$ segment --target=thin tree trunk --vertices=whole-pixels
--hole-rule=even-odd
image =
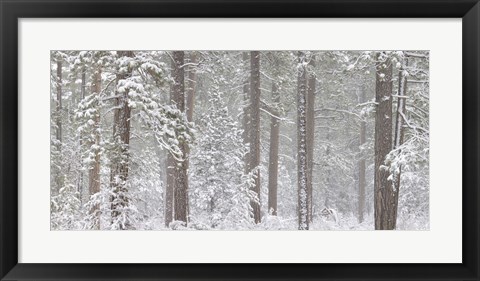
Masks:
[[[188,193],[188,186],[187,163],[186,159],[188,159],[187,150],[187,145],[184,141],[180,140],[179,147],[182,154],[182,160],[175,160],[174,200],[174,219],[177,221],[181,221],[187,224],[187,219],[188,215],[187,211]],[[184,51],[173,51],[172,71],[173,83],[171,95],[172,100],[180,111],[185,112],[185,94],[184,71]]]
[[[197,83],[196,79],[197,75],[196,73],[197,67],[196,65],[191,65],[188,69],[188,76],[186,93],[187,99],[186,103],[187,119],[189,122],[193,122],[193,117],[195,101],[196,87],[196,83]],[[197,64],[197,52],[191,51],[189,58],[189,62],[192,64]],[[189,160],[190,150],[189,146],[186,146],[186,150],[187,158],[185,159],[186,163],[186,170],[189,171]],[[190,209],[188,199],[186,203],[187,205],[187,220],[189,220]],[[187,187],[188,185],[188,180],[189,180],[187,175]]]
[[[167,151],[166,168],[166,174],[167,180],[165,192],[165,226],[168,228],[173,219],[173,214],[174,192],[175,169],[175,160],[171,153]]]
[[[272,215],[277,216],[277,201],[278,179],[279,141],[279,123],[278,118],[272,116],[271,119],[270,140],[269,161],[269,167],[268,198],[268,210]],[[272,99],[277,108],[280,102],[280,96],[276,82],[272,82]]]
[[[58,142],[60,148],[60,144],[62,141],[62,124],[61,120],[62,102],[62,61],[59,57],[59,59],[57,59],[57,88],[56,86],[57,93],[56,114],[57,112],[56,125],[56,138]]]
[[[316,84],[316,79],[315,68],[316,64],[315,59],[315,54],[310,57],[307,74],[307,103],[306,123],[307,141],[307,175],[308,209],[308,213],[309,221],[312,222],[313,220],[313,206],[312,202],[313,194],[313,165],[314,143],[314,130],[315,126],[314,117],[314,112]]]
[[[297,102],[297,132],[298,154],[297,162],[298,168],[298,216],[299,230],[309,230],[309,219],[308,215],[309,211],[308,184],[308,169],[307,150],[308,152],[307,143],[307,105],[307,72],[306,68],[303,64],[305,60],[305,54],[302,52],[298,52],[298,61],[299,65],[298,69]]]
[[[387,155],[392,149],[392,63],[390,58],[380,62],[381,55],[377,53],[376,74],[376,100],[375,137],[375,159],[374,194],[374,202],[375,230],[387,230],[394,229],[394,225],[393,212],[391,203],[394,197],[392,185],[392,181],[388,180],[390,174],[386,166],[385,159]]]
[[[332,191],[331,180],[331,166],[328,166],[325,172],[325,177],[326,187],[325,185],[324,204],[325,208],[330,208],[330,195]],[[328,162],[330,159],[331,146],[330,139],[330,130],[329,125],[327,125],[325,137],[326,142],[327,142],[326,146],[325,155]]]
[[[192,122],[193,120],[194,105],[196,90],[196,75],[197,77],[196,71],[197,67],[193,65],[191,65],[188,69],[188,76],[186,92],[187,100],[186,108],[187,112],[187,118],[189,122]],[[197,62],[197,54],[194,50],[190,54],[190,61],[188,61],[192,64],[196,64]]]
[[[243,134],[242,134],[244,146],[249,148],[245,154],[244,163],[245,161],[245,173],[247,174],[251,172],[250,165],[250,141],[251,143],[250,136],[250,101],[249,97],[250,93],[249,80],[249,76],[245,74],[245,79],[243,82],[243,97],[244,101],[243,112]],[[249,52],[243,52],[243,63],[245,68],[245,72],[247,71],[247,67],[249,64]]]
[[[56,145],[60,160],[62,158],[62,118],[61,120],[62,114],[62,62],[61,58],[57,58],[57,79],[56,90],[57,94],[56,99]],[[58,194],[63,185],[63,179],[61,170],[57,169],[55,176],[55,193]]]
[[[128,179],[130,151],[129,150],[131,109],[128,104],[128,91],[116,92],[115,107],[116,108],[114,115],[113,137],[116,147],[116,153],[113,164],[112,162],[111,183],[111,189],[114,194],[111,206],[112,212],[112,220],[116,220],[124,212],[124,208],[129,205],[128,190],[126,183]],[[131,69],[126,73],[119,73],[116,78],[118,83],[122,80],[129,78],[131,75]],[[118,54],[121,57],[133,57],[133,51],[119,51]],[[128,220],[126,222],[119,225],[120,229],[129,229],[133,227]]]
[[[79,177],[77,189],[79,196],[80,204],[83,205],[83,200],[84,180],[84,174],[83,169],[80,169],[79,173]],[[86,69],[82,67],[81,78],[81,99],[82,101],[85,97],[86,89]],[[79,140],[79,147],[82,147],[82,135],[80,135]],[[83,161],[80,158],[80,164],[81,166]]]
[[[86,69],[84,68],[82,69],[81,78],[81,95],[82,101],[85,97],[86,89]]]
[[[360,223],[364,222],[365,204],[365,198],[366,176],[366,161],[363,150],[360,151],[361,154],[360,157],[361,157],[358,163],[358,169],[359,177],[358,183],[359,187],[358,192],[359,199],[358,200],[358,218]],[[366,120],[362,119],[360,122],[360,146],[362,149],[366,142]],[[366,94],[363,86],[360,91],[359,100],[360,105],[366,101]]]
[[[408,59],[404,57],[404,61],[402,67],[399,72],[399,85],[397,105],[396,120],[395,132],[394,145],[393,149],[398,149],[403,144],[404,140],[404,128],[406,107],[407,85],[407,75],[406,68],[408,65]],[[401,174],[402,168],[400,165],[399,169],[394,178],[394,196],[392,204],[393,214],[393,228],[396,228],[396,223],[398,208],[399,192],[400,188]],[[396,153],[400,153],[400,149],[399,151]]]
[[[250,147],[250,169],[254,169],[254,185],[252,190],[256,193],[257,199],[251,201],[255,223],[260,223],[261,219],[260,214],[260,172],[259,168],[260,162],[260,97],[261,93],[260,88],[260,51],[252,51],[250,54],[250,64],[251,68],[250,77],[250,104],[251,106],[250,111],[251,117],[250,121],[251,123],[250,140],[251,138]]]
[[[89,147],[95,146],[94,155],[94,160],[93,167],[89,167],[89,193],[90,197],[100,192],[100,130],[100,114],[98,110],[94,117],[94,133],[93,131],[94,138],[93,142],[89,144]],[[92,94],[99,96],[101,92],[101,75],[102,71],[100,67],[94,70],[92,85]],[[89,212],[93,217],[92,229],[100,230],[100,213],[99,204],[98,202],[93,205],[89,211]]]

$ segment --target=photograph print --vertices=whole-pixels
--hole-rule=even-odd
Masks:
[[[58,50],[50,52],[50,144],[50,229],[55,231],[122,230],[228,230],[249,231],[314,230],[318,231],[403,230],[429,230],[429,52],[422,50],[355,50],[289,51],[247,50],[238,51],[178,50],[143,51],[139,50]]]

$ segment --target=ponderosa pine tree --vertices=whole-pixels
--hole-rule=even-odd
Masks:
[[[361,224],[364,220],[365,207],[365,203],[366,173],[366,161],[364,153],[364,146],[366,142],[366,123],[365,116],[361,115],[360,126],[360,133],[359,137],[360,145],[359,143],[360,151],[360,159],[358,162],[358,219]],[[366,102],[366,95],[364,86],[361,86],[358,100],[360,105]]]
[[[389,53],[383,52],[379,52],[376,56],[376,91],[375,138],[375,164],[374,187],[374,206],[375,230],[389,230],[394,229],[395,225],[394,210],[394,194],[391,180],[389,179],[390,173],[385,161],[388,154],[392,149],[392,90],[393,86],[392,77],[392,61]]]
[[[60,156],[61,160],[62,150],[62,107],[62,86],[63,82],[62,77],[62,69],[63,65],[62,62],[63,58],[59,55],[57,55],[56,87],[56,104],[55,108],[56,112],[56,137],[55,144],[57,152]],[[63,172],[58,168],[55,177],[55,183],[56,187],[55,191],[57,195],[63,186],[62,173]]]
[[[113,127],[113,139],[114,147],[111,171],[110,186],[112,194],[111,201],[112,228],[121,230],[134,228],[128,216],[127,210],[129,203],[128,176],[129,172],[130,152],[130,130],[131,108],[129,102],[129,85],[128,80],[132,75],[131,61],[134,56],[133,51],[119,51],[118,55],[120,67],[116,76],[117,90],[115,99]]]
[[[56,111],[57,115],[56,126],[57,126],[56,131],[56,137],[58,142],[61,143],[62,141],[62,120],[61,116],[62,106],[62,66],[62,58],[60,57],[58,58],[57,59],[57,98]]]
[[[189,55],[189,60],[188,75],[186,93],[186,113],[188,122],[193,122],[193,116],[194,110],[196,89],[197,79],[197,55],[198,55],[196,51],[192,51]],[[185,160],[186,162],[186,170],[188,171],[190,166],[189,161],[190,150],[190,146],[186,145],[186,152],[187,156]],[[187,200],[187,217],[190,213],[189,200]],[[187,179],[187,187],[188,185],[188,176]],[[189,217],[186,219],[189,220]]]
[[[307,86],[306,109],[306,122],[307,144],[307,175],[308,209],[308,213],[309,221],[312,222],[313,218],[313,205],[312,201],[313,195],[313,169],[315,129],[315,108],[316,76],[315,71],[316,63],[316,59],[315,55],[311,51],[308,60],[308,65],[306,68],[307,74]]]
[[[188,156],[187,153],[188,142],[181,135],[180,131],[176,133],[179,137],[178,141],[181,154],[174,160],[174,180],[173,184],[174,188],[174,220],[183,222],[186,226],[188,219],[187,208],[188,204],[188,186],[187,163]],[[176,107],[180,112],[185,113],[185,94],[184,71],[184,57],[185,55],[183,51],[174,51],[172,54],[172,75],[173,81],[171,95],[171,100],[176,106]]]
[[[50,207],[52,214],[50,220],[51,229],[67,230],[76,227],[79,223],[82,213],[80,209],[81,207],[76,190],[76,178],[79,168],[79,154],[76,148],[79,146],[73,146],[72,142],[78,145],[76,136],[71,133],[75,131],[73,119],[70,114],[71,108],[76,106],[75,99],[71,93],[69,58],[72,52],[68,51],[51,51],[52,65],[51,85],[53,102],[51,108],[52,108],[51,155],[51,188]]]
[[[425,215],[429,206],[428,200],[424,191],[429,184],[428,170],[429,148],[429,74],[427,66],[429,59],[428,52],[422,51],[404,51],[396,52],[398,59],[399,73],[397,105],[395,115],[401,117],[395,120],[393,150],[386,156],[397,202],[396,210],[397,220],[395,227],[405,228],[405,213],[417,218]],[[421,225],[428,227],[428,221]],[[402,79],[405,84],[401,85]]]
[[[188,75],[186,91],[186,105],[187,119],[189,122],[193,122],[193,116],[195,101],[196,88],[197,80],[197,59],[198,53],[192,50],[189,55]]]
[[[168,227],[173,220],[173,215],[174,191],[175,169],[175,159],[171,152],[167,150],[166,169],[166,184],[164,197],[165,199],[165,213],[164,211],[165,226]]]
[[[297,159],[298,181],[298,230],[308,230],[310,221],[308,216],[309,212],[308,180],[308,162],[307,158],[308,154],[307,141],[307,70],[306,53],[299,51],[298,54],[298,65],[297,72],[298,70],[297,100],[297,143],[298,155]]]
[[[250,163],[249,167],[253,173],[254,183],[251,190],[257,194],[257,198],[251,201],[255,223],[261,223],[260,204],[260,131],[260,98],[261,94],[260,85],[260,51],[252,51],[250,54],[250,121]]]
[[[93,80],[91,86],[91,95],[88,100],[91,100],[93,117],[91,124],[91,133],[87,138],[87,145],[90,151],[89,156],[89,161],[87,162],[89,182],[89,194],[91,198],[99,193],[101,184],[100,179],[100,143],[101,139],[100,128],[100,112],[98,105],[100,98],[102,81],[101,80],[101,76],[102,70],[100,64],[94,69]],[[90,206],[89,213],[91,216],[91,228],[98,230],[100,229],[100,206],[99,202],[91,202],[94,203]]]
[[[242,86],[243,94],[243,114],[242,112],[243,118],[243,133],[242,135],[243,139],[243,143],[245,147],[249,147],[251,142],[250,137],[250,106],[250,79],[249,75],[244,75],[243,88]],[[243,67],[243,71],[247,74],[250,65],[249,60],[249,52],[242,52]],[[244,159],[245,165],[245,172],[247,175],[251,171],[249,167],[250,165],[250,153],[249,148],[246,153]]]
[[[188,171],[186,211],[187,229],[220,229],[225,230],[248,229],[295,229],[300,227],[299,210],[303,202],[291,199],[299,196],[298,168],[303,161],[298,145],[300,129],[298,119],[299,91],[302,87],[305,94],[305,138],[306,184],[314,184],[306,193],[308,229],[374,229],[374,129],[376,103],[373,99],[377,80],[386,76],[375,74],[375,52],[361,51],[318,51],[315,58],[320,67],[313,67],[312,52],[302,52],[302,64],[293,63],[298,59],[298,52],[260,52],[259,90],[269,93],[259,100],[260,117],[256,118],[248,113],[254,96],[250,91],[252,73],[250,52],[228,51],[194,51],[199,63],[193,63],[192,53],[185,51],[183,64],[177,64],[184,69],[184,109],[179,108],[176,100],[169,101],[173,90],[174,72],[170,64],[173,52],[157,51],[135,51],[132,58],[113,51],[53,51],[51,58],[51,215],[51,228],[57,230],[101,229],[165,229],[164,220],[171,229],[183,229],[184,221],[175,221],[173,197],[178,162]],[[397,229],[428,229],[429,97],[428,51],[385,52],[391,60],[392,73],[403,69],[408,72],[408,94],[395,75],[392,85],[391,149],[380,164],[392,182],[392,193],[398,191],[397,217]],[[128,166],[124,206],[112,209],[111,169],[117,166]],[[119,106],[126,93],[130,112],[130,137],[128,141],[128,155],[119,147],[127,147],[119,135],[115,140],[112,133],[121,125],[111,123],[125,107]],[[250,167],[252,157],[244,158],[245,152],[254,147],[252,122],[255,118],[259,123],[258,167],[268,182],[264,182],[260,195],[256,192],[255,167]],[[321,78],[314,88],[323,94],[315,96],[315,115],[314,130],[310,128],[309,110],[313,79],[311,73]],[[57,55],[62,61],[62,110],[57,114]],[[255,223],[252,202],[260,201],[261,223]],[[57,148],[57,115],[61,115],[61,152]],[[171,177],[165,177],[165,155],[172,156]],[[321,211],[325,206],[339,214],[336,220]],[[62,187],[57,195],[56,171],[63,177]],[[165,196],[167,181],[172,188],[170,196]],[[403,130],[403,142],[398,136],[397,129]],[[170,213],[164,209],[169,197]],[[84,174],[84,196],[80,196]],[[306,71],[298,84],[300,70]],[[408,66],[401,63],[407,56],[409,60]],[[316,130],[313,146],[310,138]],[[116,220],[112,221],[113,212],[117,212]],[[308,165],[313,162],[313,174]]]
[[[277,214],[278,179],[279,151],[279,140],[280,124],[278,118],[279,112],[277,109],[271,117],[270,132],[269,164],[268,183],[268,212],[272,215],[276,216]],[[272,102],[278,107],[280,100],[280,95],[277,82],[273,80],[272,85]]]
[[[401,154],[401,147],[404,142],[404,138],[405,132],[404,126],[406,119],[406,109],[407,87],[407,78],[408,74],[407,70],[408,64],[408,58],[404,56],[400,58],[402,60],[400,70],[399,68],[398,89],[397,106],[393,149],[397,151],[394,153]],[[398,208],[399,196],[402,168],[400,164],[397,171],[392,175],[393,181],[393,197],[392,215],[393,219],[392,226],[394,230],[396,226]]]
[[[246,149],[242,143],[241,136],[242,132],[238,123],[233,120],[224,101],[224,93],[220,92],[217,85],[214,85],[208,93],[208,106],[206,112],[199,117],[198,127],[199,133],[195,148],[192,152],[190,162],[192,166],[190,173],[191,177],[191,185],[193,198],[192,205],[195,210],[195,217],[200,218],[198,222],[206,224],[211,228],[227,229],[248,228],[253,225],[250,208],[250,192],[247,185],[243,182],[244,178],[244,166],[243,159]]]
[[[267,57],[271,64],[273,76],[276,78],[271,83],[271,93],[272,105],[270,111],[270,138],[268,166],[268,213],[274,216],[277,216],[278,204],[278,179],[279,167],[280,123],[281,109],[279,84],[281,83],[280,66],[280,59],[274,52],[269,52]]]
[[[84,184],[84,177],[83,162],[81,158],[80,160],[80,165],[82,168],[79,172],[77,184],[77,191],[79,194],[79,199],[81,204],[83,205]],[[81,86],[80,91],[81,95],[80,98],[80,102],[85,99],[86,93],[86,68],[82,66],[81,71]],[[80,131],[79,136],[79,143],[80,151],[83,143],[82,137],[82,133]]]

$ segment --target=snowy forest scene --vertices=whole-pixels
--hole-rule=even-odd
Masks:
[[[250,51],[210,51],[206,50],[172,51],[94,51],[67,50],[50,52],[50,230],[240,230],[246,231],[317,230],[430,230],[429,193],[429,51],[415,50]]]

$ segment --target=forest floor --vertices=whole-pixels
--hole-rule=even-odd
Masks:
[[[205,224],[193,221],[186,227],[184,227],[174,221],[169,228],[165,227],[163,218],[159,218],[140,223],[137,227],[138,230],[168,230],[172,229],[181,230],[209,230],[232,231],[287,231],[298,230],[297,218],[284,218],[277,216],[264,216],[261,223],[249,228],[224,229],[218,228],[212,228]],[[337,214],[337,221],[333,218],[316,218],[310,225],[310,230],[317,231],[374,231],[373,214],[366,217],[362,223],[359,223],[357,218],[353,216],[344,216],[341,214]],[[420,218],[411,216],[407,218],[399,217],[397,221],[397,230],[412,231],[428,231],[430,227],[428,218]]]

